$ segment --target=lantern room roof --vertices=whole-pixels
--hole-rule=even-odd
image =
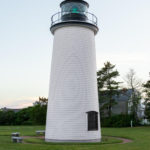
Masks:
[[[60,7],[62,7],[62,5],[66,4],[64,3],[75,2],[82,3],[88,6],[86,7],[89,7],[89,5],[86,1],[82,0],[66,0],[62,2],[61,1]]]

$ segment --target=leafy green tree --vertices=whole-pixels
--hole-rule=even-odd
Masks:
[[[32,123],[33,125],[31,116],[33,109],[33,107],[27,107],[29,108],[25,108],[16,113],[16,117],[15,124],[18,125],[32,125]]]
[[[48,99],[44,97],[39,97],[39,100],[34,103],[33,105],[41,105],[41,106],[45,105],[45,107],[48,103]]]
[[[9,110],[7,111],[0,111],[0,125],[14,125],[15,123],[15,112]]]
[[[107,113],[110,118],[112,115],[112,107],[116,104],[117,104],[114,98],[117,95],[119,95],[119,90],[118,92],[120,82],[117,82],[115,79],[119,76],[119,72],[117,70],[113,70],[115,69],[115,65],[111,64],[110,62],[106,62],[105,64],[104,62],[104,66],[101,70],[100,69],[97,73],[98,89],[100,105],[101,105],[101,109],[100,111],[102,116],[104,113],[104,111],[108,110]]]
[[[43,97],[39,97],[39,100],[35,102],[33,107],[31,117],[32,115],[32,120],[34,124],[43,125],[46,123],[46,119],[47,107],[48,99]]]
[[[145,103],[144,101],[146,107],[145,108],[145,114],[146,118],[150,121],[150,80],[148,81],[146,81],[148,82],[143,85],[145,94],[146,94],[145,97],[146,95],[145,99]]]

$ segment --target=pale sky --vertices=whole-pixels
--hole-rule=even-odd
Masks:
[[[31,105],[40,96],[48,97],[49,82],[51,58],[52,52],[53,36],[50,32],[49,29],[51,22],[50,18],[55,13],[59,11],[59,4],[62,0],[0,0],[0,107],[21,108]],[[150,0],[86,0],[89,2],[90,6],[89,12],[95,13],[99,20],[99,27],[100,31],[96,37],[97,65],[97,70],[102,67],[104,62],[109,61],[113,64],[116,64],[116,68],[120,73],[120,79],[122,79],[131,67],[136,71],[138,77],[145,81],[149,79],[150,65]]]

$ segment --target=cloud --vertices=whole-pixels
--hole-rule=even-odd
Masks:
[[[26,98],[20,98],[16,100],[12,100],[14,101],[10,103],[9,101],[9,104],[4,105],[6,106],[0,106],[2,107],[15,108],[25,108],[29,106],[32,106],[35,101],[38,100],[38,97],[30,97]]]

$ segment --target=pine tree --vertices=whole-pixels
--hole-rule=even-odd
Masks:
[[[101,115],[103,115],[103,114],[106,109],[108,110],[107,112],[109,117],[113,116],[112,115],[112,107],[116,104],[118,104],[115,101],[114,97],[119,94],[118,88],[119,90],[119,83],[121,83],[114,80],[114,79],[118,77],[119,76],[119,72],[116,70],[114,70],[115,66],[116,65],[112,65],[110,62],[106,62],[105,64],[104,62],[104,67],[100,70],[97,72],[98,89],[99,95],[99,99],[101,107]]]

